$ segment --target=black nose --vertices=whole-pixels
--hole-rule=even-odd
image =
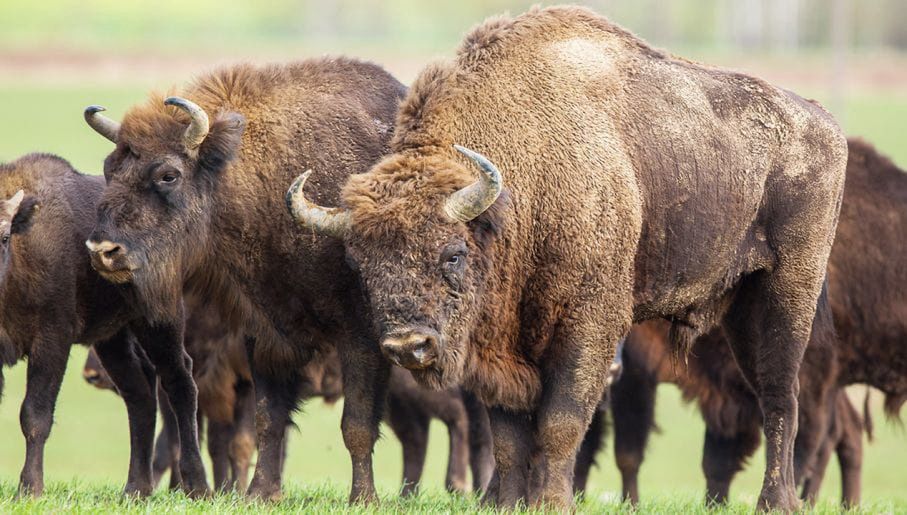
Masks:
[[[408,369],[421,369],[429,367],[437,361],[440,351],[439,344],[440,338],[437,332],[423,328],[406,333],[391,335],[384,338],[381,343],[381,348],[386,357],[398,365]]]

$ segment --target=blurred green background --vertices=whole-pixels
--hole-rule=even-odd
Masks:
[[[32,151],[54,152],[69,159],[84,172],[97,173],[111,145],[85,126],[81,114],[85,105],[100,103],[116,118],[152,90],[163,90],[217,65],[241,61],[279,61],[332,53],[353,55],[379,62],[407,84],[428,60],[451,55],[464,33],[487,16],[507,11],[517,15],[532,3],[507,0],[462,0],[457,2],[269,0],[239,3],[215,0],[134,2],[108,0],[48,1],[2,0],[0,12],[0,163]],[[686,57],[745,71],[826,103],[849,133],[866,138],[907,168],[907,0],[601,0],[585,3],[654,43]],[[120,399],[82,383],[80,371],[86,350],[78,346],[73,350],[46,456],[47,480],[121,484],[125,477],[128,453],[126,414]],[[663,432],[653,436],[641,479],[642,495],[695,494],[705,490],[699,464],[704,427],[696,411],[681,404],[676,388],[664,385],[659,392],[658,422]],[[340,407],[311,402],[296,419],[300,429],[291,436],[286,482],[292,484],[349,483],[350,464],[339,433]],[[907,499],[907,445],[901,425],[877,421],[876,439],[864,449],[864,499]],[[24,457],[24,441],[18,427],[18,409],[24,393],[24,364],[6,371],[7,387],[0,409],[0,482],[15,482]],[[379,487],[387,494],[397,488],[402,468],[399,445],[387,430],[388,435],[378,443],[375,462]],[[441,489],[446,462],[447,436],[442,425],[434,423],[425,480],[426,489]],[[589,484],[594,495],[611,496],[620,489],[609,441]],[[762,482],[762,450],[734,485],[732,496],[752,503]],[[837,499],[840,489],[836,463],[831,463],[822,496]]]

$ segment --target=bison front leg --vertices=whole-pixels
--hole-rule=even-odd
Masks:
[[[532,417],[525,413],[516,413],[497,407],[489,407],[488,412],[493,439],[493,449],[495,461],[494,471],[483,498],[483,503],[501,508],[515,508],[519,502],[526,500],[530,484],[530,457],[533,451]]]
[[[284,377],[276,377],[269,372],[261,371],[254,362],[250,362],[253,375],[254,391],[256,402],[255,423],[258,448],[258,459],[253,477],[247,493],[249,497],[275,501],[281,498],[281,488],[286,432],[286,428],[291,424],[291,414],[296,406],[300,387],[300,379],[296,370],[288,371]]]
[[[390,369],[390,365],[380,353],[375,342],[361,339],[340,339],[344,342],[337,348],[341,357],[343,378],[344,404],[341,426],[344,443],[350,454],[352,465],[352,487],[349,499],[351,503],[377,501],[377,495],[374,484],[372,460],[373,449],[379,433],[379,427],[386,401]]]
[[[28,358],[26,393],[20,412],[21,429],[26,441],[26,460],[20,475],[19,495],[41,496],[44,488],[43,471],[44,447],[52,426],[54,409],[66,366],[70,342],[63,341],[58,337],[39,337],[34,342]]]
[[[156,379],[153,368],[127,331],[124,330],[112,339],[95,344],[95,349],[102,364],[126,404],[130,435],[130,461],[126,485],[123,491],[128,495],[148,496],[153,490],[155,482],[153,477],[151,456],[154,444],[154,431],[156,419],[155,385]]]
[[[539,486],[537,492],[532,492],[530,498],[531,504],[562,509],[571,507],[573,499],[573,477],[577,452],[604,391],[609,368],[614,358],[617,344],[629,327],[629,316],[626,323],[602,324],[613,316],[601,311],[601,306],[614,304],[597,301],[593,304],[584,305],[563,318],[549,348],[549,356],[544,360],[551,365],[543,369],[545,387],[536,416],[536,432],[537,447],[540,453],[538,476]]]
[[[462,393],[464,405],[468,414],[469,422],[469,456],[472,475],[473,492],[479,492],[484,491],[491,479],[495,467],[492,445],[492,435],[488,413],[483,403],[472,393],[463,390]]]
[[[197,389],[191,371],[191,359],[184,349],[182,319],[172,323],[162,324],[138,323],[133,329],[154,366],[177,420],[180,453],[179,466],[183,490],[189,495],[195,497],[210,495],[210,490],[207,483],[199,446],[197,416]]]

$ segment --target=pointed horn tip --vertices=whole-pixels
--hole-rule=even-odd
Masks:
[[[168,97],[164,100],[164,104],[170,106],[179,106],[185,104],[186,100],[180,97],[172,96]]]
[[[294,205],[294,201],[297,195],[301,194],[306,181],[313,171],[309,169],[297,177],[290,186],[287,192],[285,199],[287,207],[292,214],[294,210],[293,205]],[[303,201],[305,200],[303,195]]]
[[[100,105],[90,105],[84,109],[84,114],[87,116],[92,115],[96,113],[106,111],[106,108]]]

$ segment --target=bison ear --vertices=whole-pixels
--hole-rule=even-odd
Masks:
[[[222,113],[212,124],[208,134],[199,148],[199,163],[204,169],[214,172],[219,172],[231,161],[235,158],[240,147],[245,127],[245,118],[239,114],[234,112]]]
[[[37,211],[39,206],[37,199],[32,196],[26,196],[19,204],[15,214],[12,219],[10,232],[13,234],[21,234],[27,231],[32,222],[33,216]]]
[[[501,193],[492,205],[477,217],[467,224],[473,229],[475,241],[480,248],[484,250],[488,248],[493,242],[502,233],[507,221],[508,214],[510,209],[510,199],[509,190],[504,188]]]

